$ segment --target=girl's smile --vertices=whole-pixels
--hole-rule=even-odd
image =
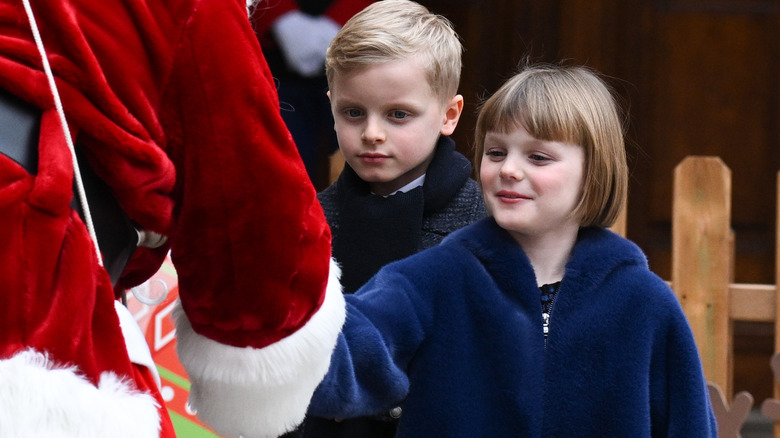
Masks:
[[[496,194],[500,201],[507,203],[515,203],[520,202],[524,200],[531,199],[531,198],[512,191],[502,190]]]

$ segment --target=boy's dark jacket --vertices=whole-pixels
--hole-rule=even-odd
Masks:
[[[440,136],[422,187],[385,198],[371,193],[368,183],[360,179],[353,169],[347,164],[337,181],[318,195],[332,233],[333,256],[342,268],[341,283],[345,292],[352,293],[365,283],[384,265],[440,243],[445,236],[486,216],[486,211],[479,186],[470,176],[472,167],[468,159],[455,150],[455,142],[447,136]]]
[[[398,437],[672,437],[716,437],[716,428],[694,339],[677,299],[665,283],[648,269],[645,256],[636,245],[604,229],[583,228],[574,248],[553,310],[546,347],[542,331],[540,294],[531,265],[517,242],[490,217],[449,235],[440,245],[388,266],[354,295],[347,296],[347,318],[327,375],[316,392],[308,413],[333,418],[346,418],[380,410],[406,399]]]

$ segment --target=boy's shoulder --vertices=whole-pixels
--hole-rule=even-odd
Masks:
[[[338,181],[334,181],[333,183],[321,191],[317,193],[317,197],[320,202],[326,201],[330,201],[335,200]]]
[[[487,214],[479,186],[473,179],[467,178],[456,194],[441,208],[431,214],[425,216],[423,224],[423,246],[428,247],[438,244],[444,237],[487,216]]]
[[[467,223],[472,223],[488,215],[487,214],[481,190],[477,182],[471,178],[466,178],[457,191],[448,201],[444,206],[428,217],[429,219],[436,220],[447,218],[460,221]]]
[[[322,208],[328,223],[332,228],[337,223],[338,213],[337,203],[338,180],[337,180],[325,189],[317,193],[317,198]]]

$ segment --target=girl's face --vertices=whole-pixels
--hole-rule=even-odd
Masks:
[[[584,148],[578,145],[537,139],[530,135],[524,127],[519,127],[510,133],[488,132],[484,142],[484,153],[480,170],[480,178],[487,207],[499,225],[510,232],[521,244],[526,241],[548,237],[576,235],[580,220],[571,214],[581,199],[584,179]]]

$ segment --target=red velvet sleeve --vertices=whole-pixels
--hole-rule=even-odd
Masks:
[[[298,153],[281,118],[274,84],[249,23],[244,0],[123,0],[116,2],[87,0],[39,1],[34,2],[68,119],[94,170],[105,180],[132,219],[145,228],[167,235],[178,276],[181,304],[176,322],[177,350],[191,382],[190,401],[199,417],[224,436],[276,436],[302,420],[312,393],[328,369],[330,356],[344,318],[344,300],[334,279],[339,270],[330,264],[330,232]],[[14,174],[3,175],[12,195],[35,198],[11,203],[0,217],[14,224],[8,228],[24,258],[9,248],[5,273],[12,290],[26,290],[22,280],[45,292],[31,306],[14,294],[4,294],[9,314],[22,308],[37,321],[46,320],[45,331],[14,316],[7,334],[35,346],[56,345],[52,358],[76,365],[90,378],[112,368],[128,376],[129,361],[123,345],[107,275],[95,277],[92,271],[97,262],[86,229],[69,207],[71,180],[62,132],[42,122],[39,170],[40,191],[13,183],[17,178],[33,179],[16,165]],[[38,69],[38,54],[33,43],[21,44],[29,33],[16,0],[0,0],[0,12],[9,33],[0,48],[0,86],[45,109],[50,106],[50,92]],[[139,282],[165,250],[140,252],[129,272]],[[21,233],[21,213],[41,218],[39,227]],[[51,238],[68,235],[67,248]],[[105,283],[96,295],[97,279]],[[23,32],[12,29],[21,22]]]
[[[182,305],[195,332],[221,343],[241,347],[265,347],[296,331],[305,324],[322,303],[329,270],[330,233],[322,211],[291,136],[281,118],[274,83],[243,9],[234,2],[200,2],[199,10],[189,22],[177,53],[167,97],[166,119],[174,124],[174,136],[169,136],[169,154],[177,170],[175,223],[171,237],[172,258],[178,273]]]
[[[191,383],[189,403],[198,413],[198,417],[221,434],[229,436],[278,436],[303,421],[310,397],[329,368],[330,357],[345,317],[345,304],[337,280],[339,270],[330,260],[330,231],[292,138],[282,121],[275,86],[241,1],[201,0],[194,16],[188,20],[176,55],[164,103],[163,119],[166,129],[169,155],[177,170],[171,256],[178,272],[181,307],[176,313],[177,352]]]

